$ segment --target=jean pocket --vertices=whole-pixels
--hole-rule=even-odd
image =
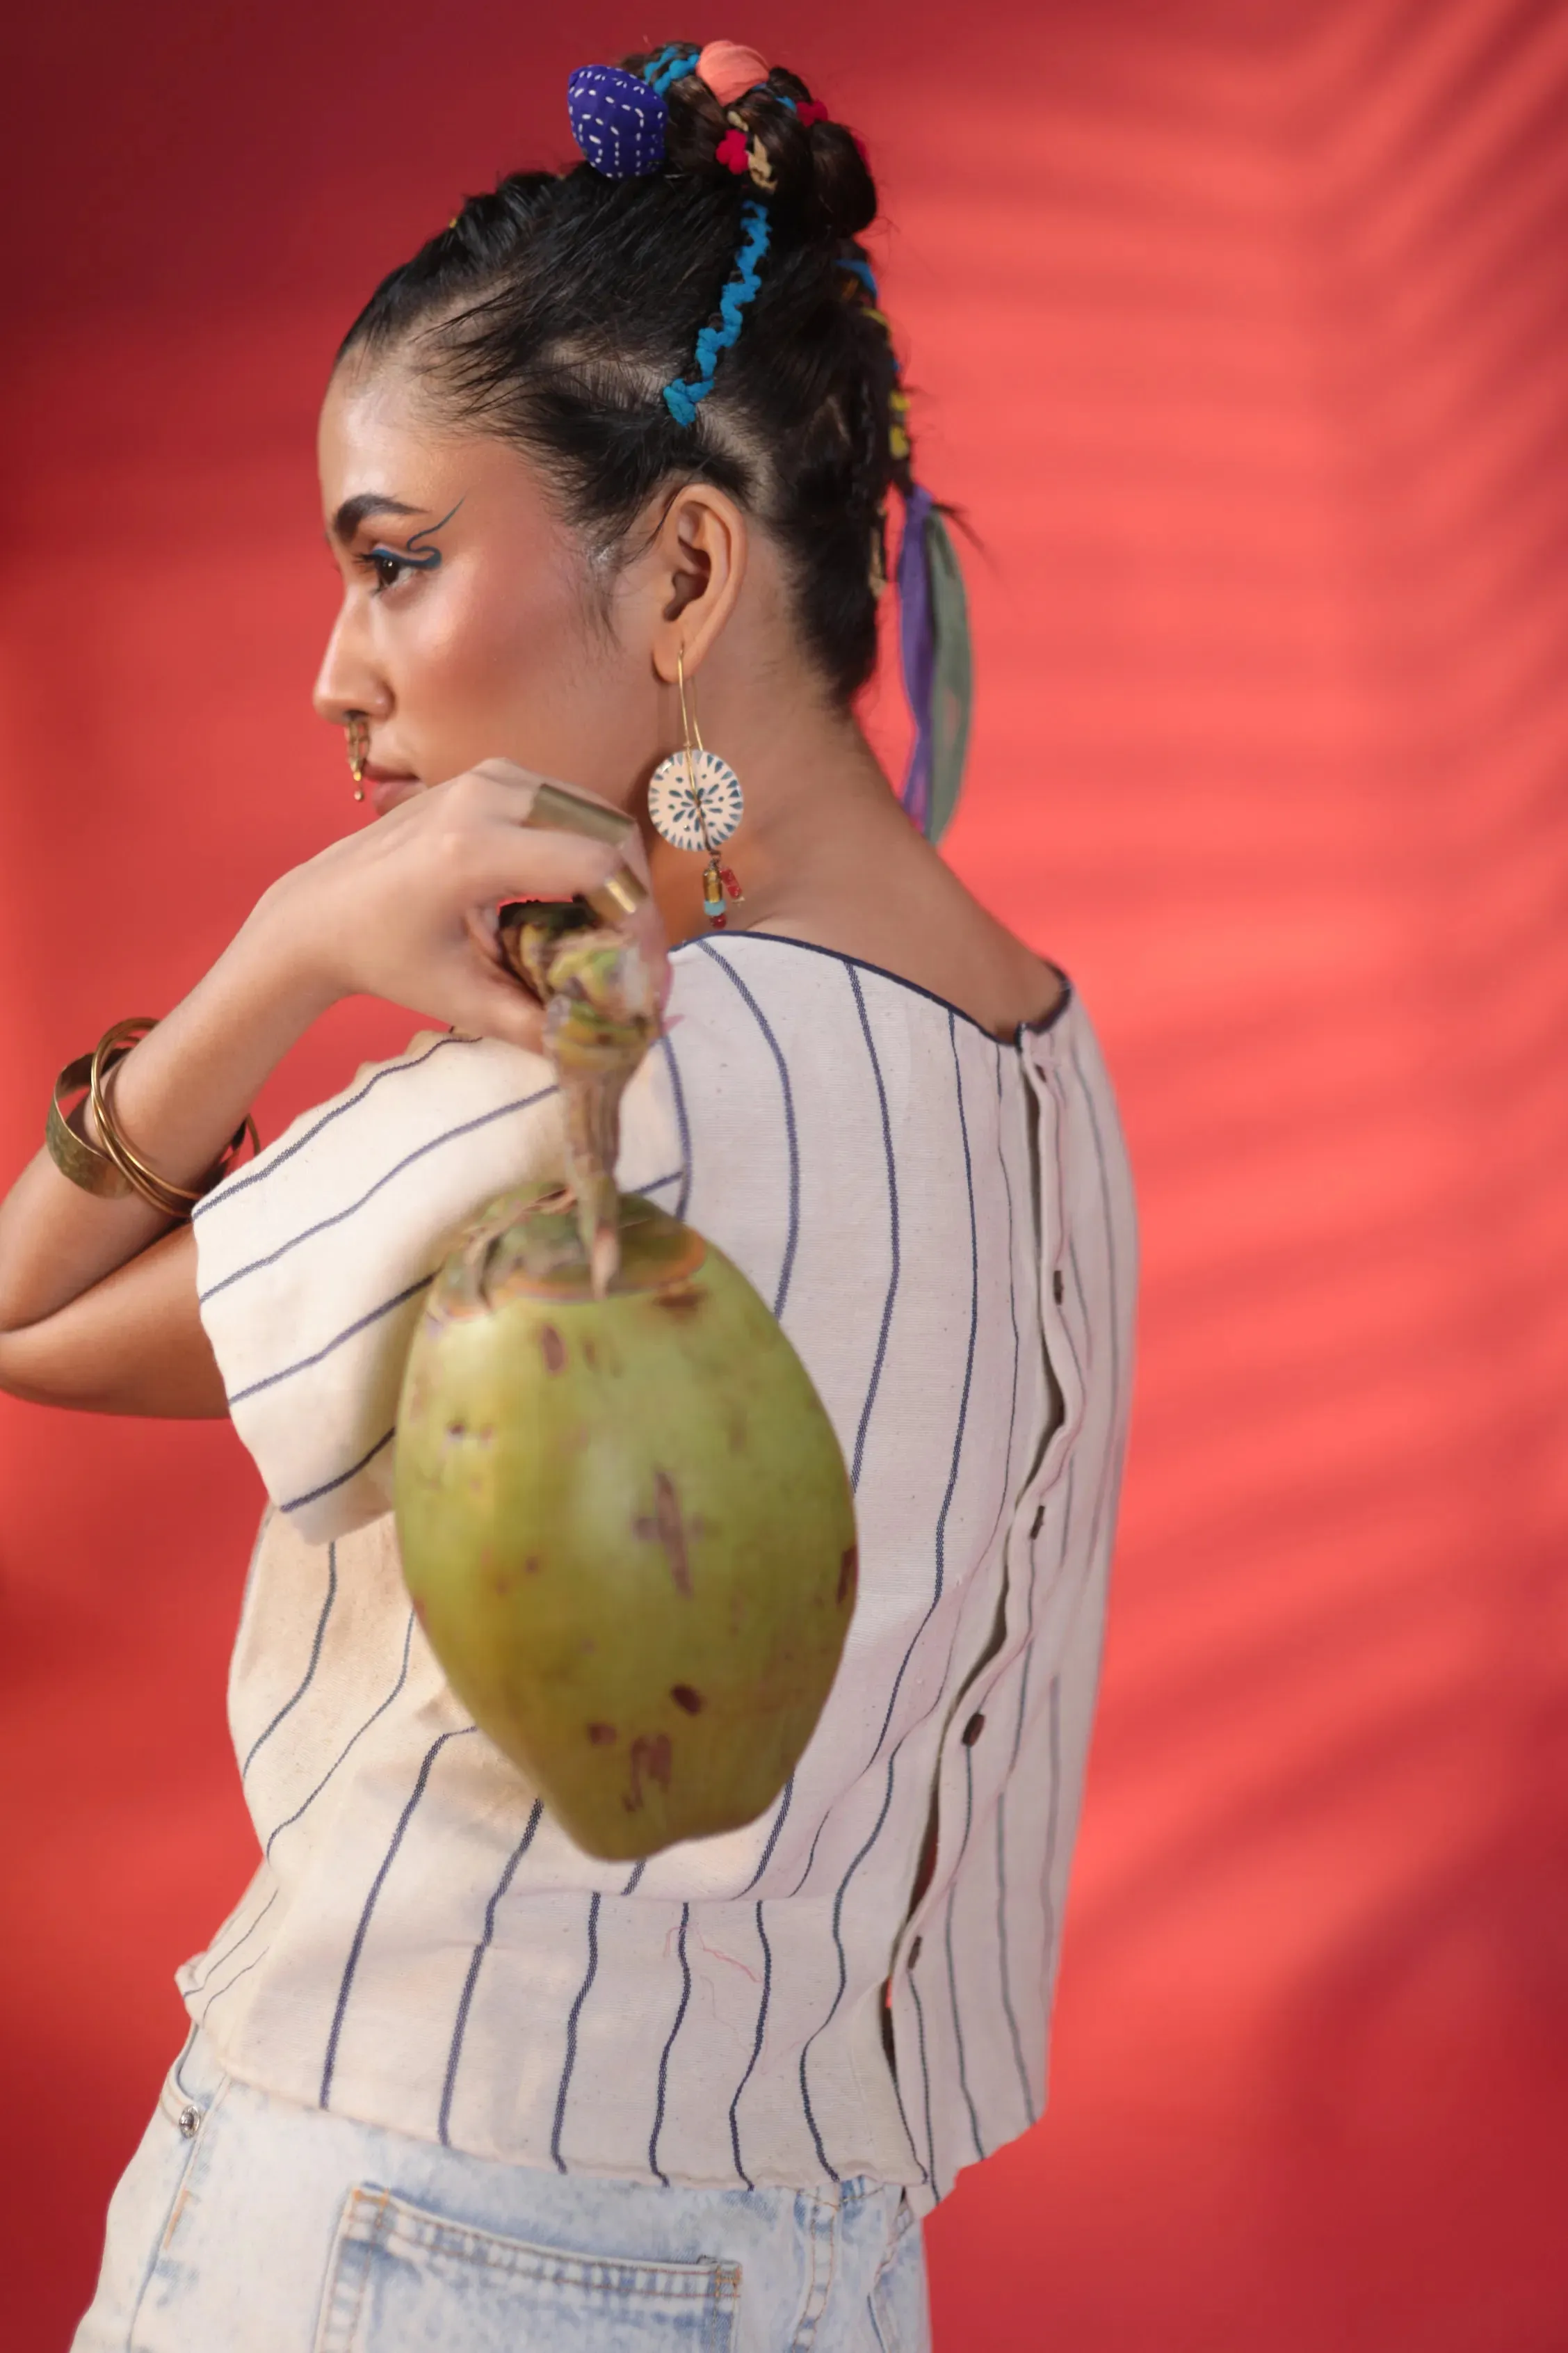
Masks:
[[[444,2353],[731,2353],[739,2304],[741,2267],[719,2260],[668,2263],[610,2255],[586,2255],[530,2243],[443,2218],[369,2185],[352,2189],[336,2234],[314,2353],[404,2353],[410,2346],[439,2346]]]

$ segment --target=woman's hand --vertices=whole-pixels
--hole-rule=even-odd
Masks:
[[[539,1050],[543,1009],[500,958],[495,912],[508,899],[563,899],[597,887],[625,860],[647,882],[647,863],[634,825],[592,796],[558,786],[547,814],[556,818],[563,792],[594,812],[586,821],[618,836],[614,842],[531,823],[542,779],[499,758],[420,794],[274,883],[205,978],[117,1067],[113,1086],[116,1116],[135,1151],[173,1185],[194,1186],[216,1161],[273,1068],[319,1015],[344,995],[372,993],[458,1029]],[[113,1401],[112,1410],[186,1410],[155,1403],[135,1406],[136,1381],[94,1381],[103,1320],[60,1313],[170,1229],[171,1221],[138,1197],[108,1199],[79,1191],[40,1151],[0,1205],[0,1385],[64,1404]],[[211,1398],[211,1369],[192,1304],[177,1365],[147,1388],[148,1397],[184,1397],[184,1358],[192,1394]],[[662,1003],[668,971],[661,924],[651,896],[627,925],[652,967]],[[142,1286],[140,1273],[113,1293],[114,1316],[123,1323]],[[160,1279],[193,1262],[188,1240],[159,1256]]]
[[[542,778],[499,757],[416,796],[281,879],[263,898],[251,920],[265,961],[319,1009],[347,994],[372,994],[467,1031],[539,1050],[543,1011],[502,959],[497,938],[496,907],[510,899],[563,900],[596,887],[625,862],[647,884],[647,860],[635,824],[595,797],[569,788],[587,812],[585,834],[555,829],[563,788],[555,788],[547,830],[531,821]],[[627,924],[653,971],[661,1003],[668,981],[667,950],[652,895]],[[621,832],[618,844],[594,838],[608,822]]]

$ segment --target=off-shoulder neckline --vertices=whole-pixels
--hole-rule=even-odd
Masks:
[[[772,933],[740,931],[720,934],[697,934],[676,944],[670,952],[673,956],[687,948],[712,945],[716,949],[748,940],[802,950],[881,977],[902,990],[923,998],[967,1024],[993,1044],[1018,1046],[1023,1039],[1045,1034],[1063,1017],[1074,997],[1072,978],[1050,958],[1038,959],[1061,982],[1062,991],[1053,1008],[1037,1023],[1017,1023],[1011,1039],[991,1031],[973,1016],[942,995],[869,960],[789,935]]]

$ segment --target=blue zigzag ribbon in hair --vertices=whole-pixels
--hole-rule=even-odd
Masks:
[[[687,45],[672,44],[658,52],[642,69],[642,79],[661,97],[675,81],[683,78],[694,69],[700,55],[699,50]]]
[[[742,235],[733,271],[720,298],[721,324],[704,327],[696,337],[693,377],[675,380],[663,388],[663,399],[678,424],[689,428],[695,422],[698,404],[712,390],[719,359],[736,342],[741,332],[745,306],[754,298],[760,287],[760,265],[769,245],[770,222],[764,206],[754,199],[748,199],[742,208]]]

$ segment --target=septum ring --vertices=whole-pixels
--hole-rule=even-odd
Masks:
[[[356,712],[350,714],[345,723],[347,759],[354,785],[353,798],[358,802],[364,801],[363,778],[369,751],[369,731],[368,721],[364,713]]]

